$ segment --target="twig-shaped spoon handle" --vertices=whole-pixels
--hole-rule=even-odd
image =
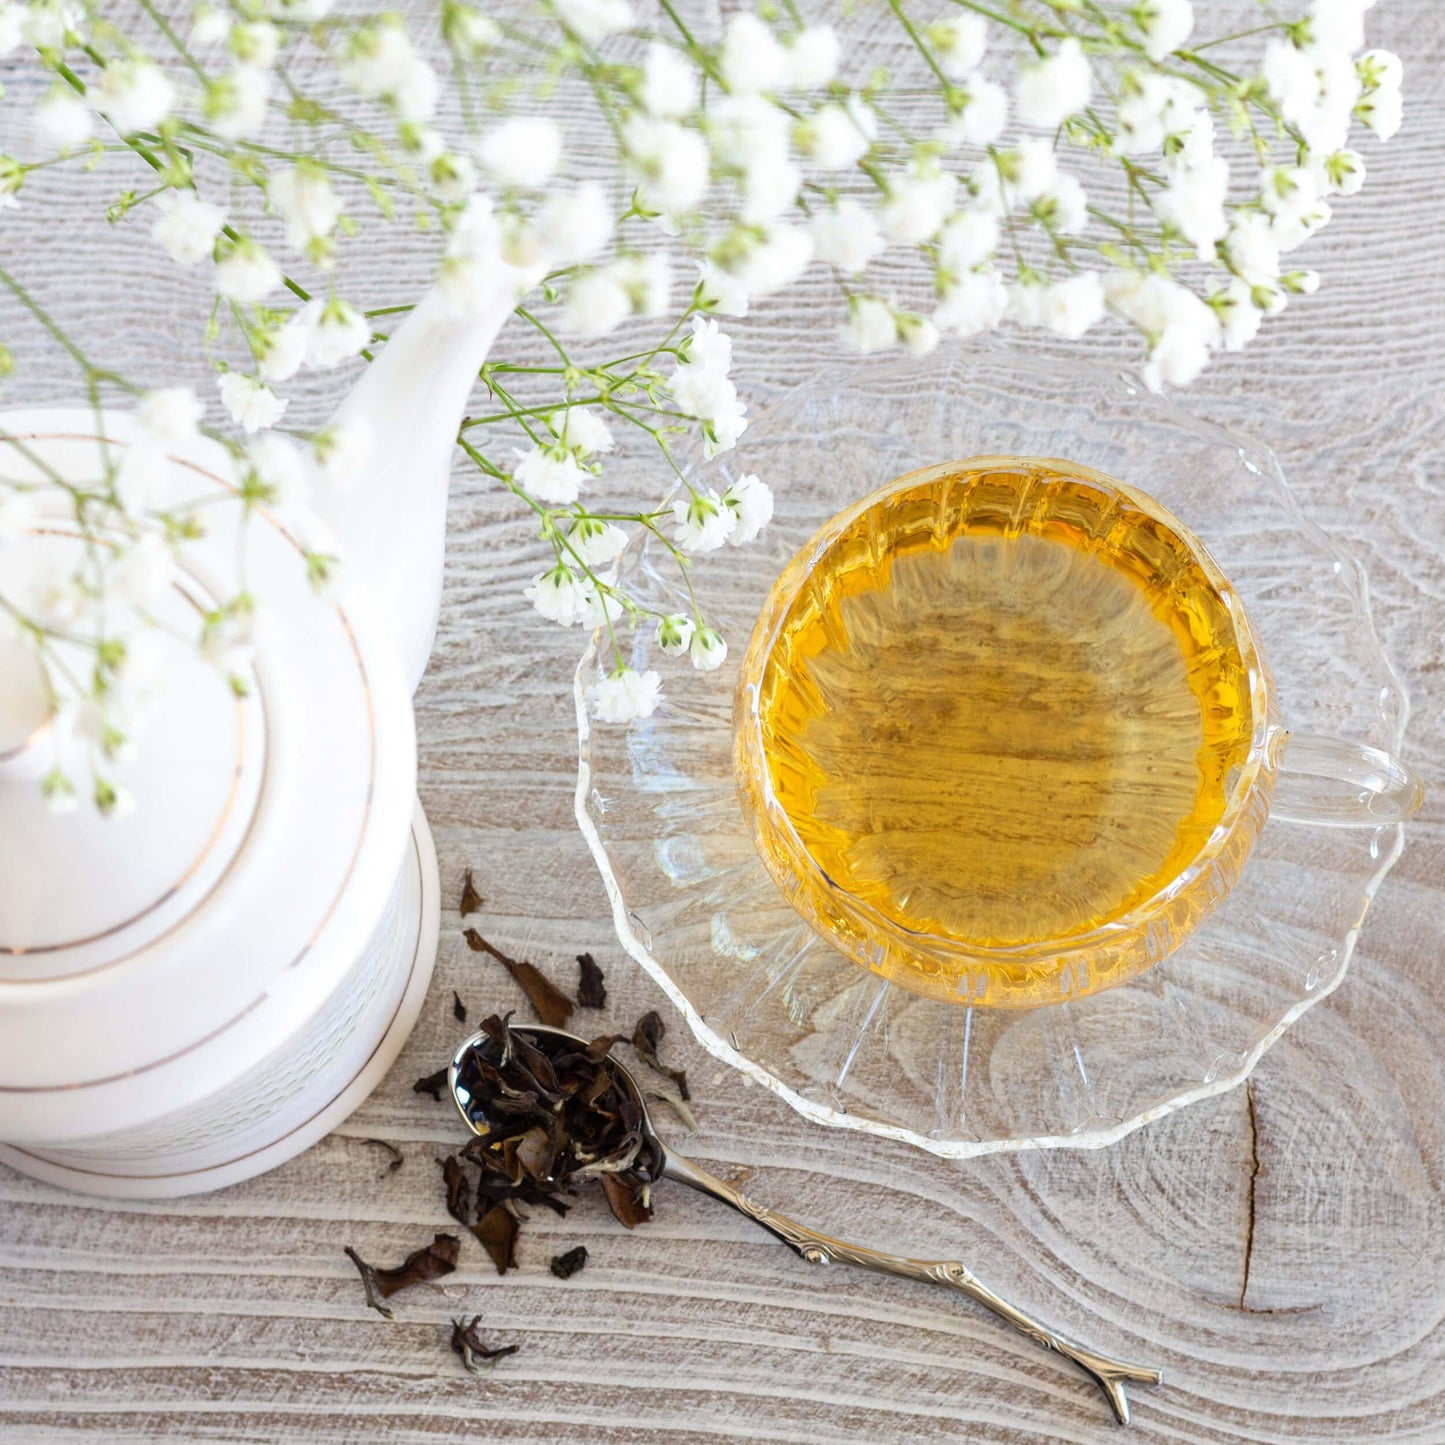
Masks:
[[[1068,1357],[1093,1378],[1106,1395],[1120,1424],[1128,1424],[1130,1417],[1125,1381],[1161,1383],[1162,1371],[1112,1359],[1050,1330],[1001,1298],[980,1281],[961,1262],[922,1260],[899,1256],[840,1241],[806,1227],[758,1203],[720,1179],[670,1149],[665,1149],[665,1176],[725,1203],[758,1223],[810,1264],[837,1262],[961,1291],[1040,1345]]]

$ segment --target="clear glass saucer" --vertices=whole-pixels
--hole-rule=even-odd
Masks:
[[[624,640],[631,666],[661,671],[667,696],[654,716],[625,727],[593,723],[583,696],[609,659],[594,636],[575,675],[579,730],[578,821],[600,867],[622,944],[664,988],[703,1045],[819,1122],[899,1138],[949,1158],[1024,1147],[1098,1147],[1182,1105],[1238,1085],[1287,1026],[1341,983],[1368,904],[1403,845],[1403,826],[1333,827],[1270,818],[1237,885],[1209,919],[1158,966],[1116,988],[1030,1011],[1002,1011],[930,999],[865,971],[811,929],[784,899],[756,853],[733,782],[732,712],[738,665],[757,616],[780,569],[829,517],[902,473],[929,463],[984,454],[1066,457],[1142,488],[1195,530],[1235,586],[1258,630],[1289,725],[1400,753],[1407,700],[1374,633],[1361,565],[1302,515],[1270,451],[1192,417],[1125,376],[997,351],[960,350],[818,378],[757,418],[734,453],[692,468],[694,481],[723,490],[733,477],[754,471],[775,488],[776,518],[758,543],[707,558],[692,578],[705,612],[731,644],[724,667],[702,674],[659,654],[649,629]],[[665,546],[642,536],[619,561],[629,588],[663,611],[688,612],[686,590]]]

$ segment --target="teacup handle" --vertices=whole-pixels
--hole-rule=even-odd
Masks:
[[[1423,781],[1411,767],[1383,750],[1330,736],[1294,733],[1282,736],[1283,754],[1280,758],[1270,816],[1287,821],[1332,826],[1381,826],[1401,822],[1417,811],[1423,800]]]

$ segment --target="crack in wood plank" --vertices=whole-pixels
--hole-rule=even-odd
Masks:
[[[1250,1310],[1247,1302],[1255,1237],[1257,1206],[1257,1189],[1260,1166],[1258,1143],[1258,1122],[1256,1109],[1254,1080],[1250,1079],[1245,1083],[1246,1117],[1248,1121],[1250,1170],[1247,1200],[1247,1215],[1242,1280],[1239,1299],[1239,1309]]]

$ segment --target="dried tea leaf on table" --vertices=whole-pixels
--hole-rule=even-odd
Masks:
[[[482,909],[484,901],[475,888],[473,880],[473,871],[469,868],[465,871],[464,884],[459,905],[459,913],[463,918]]]
[[[673,1080],[683,1100],[691,1100],[685,1070],[669,1068],[660,1061],[657,1050],[666,1031],[666,1027],[657,1011],[651,1010],[638,1019],[631,1041],[640,1058],[659,1073]]]
[[[469,1373],[478,1374],[491,1367],[495,1360],[517,1352],[520,1346],[514,1344],[493,1348],[486,1347],[476,1333],[481,1318],[478,1314],[468,1324],[464,1319],[454,1319],[450,1342],[452,1350],[456,1352]]]
[[[453,994],[453,1012],[455,1019],[459,1022],[463,1023],[467,1022],[467,1010],[458,993],[454,989]]]
[[[362,1144],[378,1147],[388,1152],[391,1157],[378,1178],[383,1178],[395,1172],[401,1168],[404,1162],[404,1157],[402,1153],[396,1146],[385,1140],[374,1138],[370,1138],[361,1140]]]
[[[564,1027],[574,1010],[574,1002],[558,989],[531,963],[511,958],[486,940],[473,927],[464,931],[464,938],[473,951],[486,953],[502,964],[523,989],[541,1022],[552,1027]]]
[[[577,1004],[584,1008],[601,1009],[605,1007],[606,995],[603,972],[591,954],[587,952],[576,956],[579,967],[579,984],[577,994]]]
[[[447,1208],[452,1217],[465,1227],[470,1227],[474,1221],[475,1215],[473,1186],[458,1156],[449,1156],[438,1161],[442,1169],[447,1196]]]
[[[600,1177],[610,1209],[619,1222],[630,1230],[652,1218],[652,1211],[645,1197],[648,1185],[631,1183],[622,1175],[614,1173],[604,1173]]]
[[[415,1081],[412,1087],[414,1093],[431,1095],[435,1101],[441,1102],[444,1090],[448,1089],[448,1068],[443,1068]]]
[[[564,1280],[569,1279],[584,1267],[588,1259],[588,1252],[585,1246],[579,1245],[568,1251],[553,1258],[550,1263],[550,1269],[554,1276]]]
[[[398,1266],[391,1268],[378,1268],[369,1264],[349,1245],[344,1250],[359,1272],[366,1294],[366,1303],[387,1318],[392,1318],[392,1312],[380,1302],[406,1287],[446,1276],[455,1270],[460,1250],[460,1239],[454,1235],[438,1233],[431,1244],[415,1251]]]
[[[486,1250],[500,1274],[505,1274],[508,1269],[515,1267],[515,1246],[518,1227],[515,1217],[501,1204],[492,1204],[471,1227],[471,1231]]]

